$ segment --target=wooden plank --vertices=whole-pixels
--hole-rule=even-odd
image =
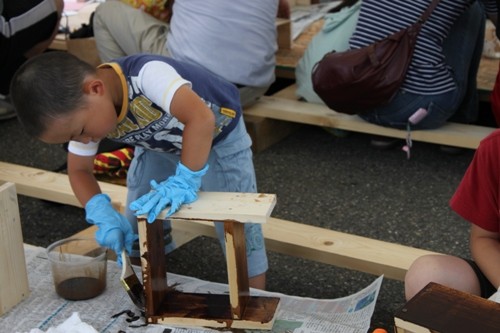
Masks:
[[[395,313],[395,320],[396,332],[401,333],[427,333],[438,332],[469,333],[474,332],[491,333],[500,331],[500,306],[499,304],[471,294],[463,292],[435,283],[430,283]]]
[[[264,236],[266,240],[266,247],[270,250],[293,256],[368,273],[378,276],[382,274],[387,278],[403,281],[407,270],[416,258],[426,254],[438,254],[434,252],[394,243],[369,238],[286,220],[274,218],[270,218],[267,224],[262,225]]]
[[[267,118],[257,117],[245,114],[245,110],[243,110],[245,123],[248,133],[252,140],[252,149],[255,154],[265,149],[282,140],[299,129],[303,125],[296,123]],[[295,92],[284,89],[274,94],[275,97],[290,97],[291,99],[295,98]],[[289,96],[292,92],[293,97]]]
[[[279,304],[279,298],[273,297],[250,296],[247,270],[244,229],[244,224],[229,220],[224,222],[225,226],[226,249],[229,281],[229,295],[225,294],[220,295],[208,293],[184,293],[167,284],[167,273],[163,250],[164,246],[162,234],[162,219],[157,219],[152,223],[147,223],[146,218],[139,217],[138,222],[139,238],[144,291],[146,302],[145,312],[146,322],[156,324],[168,324],[176,326],[198,326],[221,328],[263,329],[271,330]],[[197,221],[183,222],[187,225]]]
[[[228,219],[236,219],[240,222],[264,223],[277,202],[275,194],[247,193],[200,192],[198,200],[191,204],[184,205],[171,217],[190,220],[200,218],[220,221]],[[0,181],[11,182],[15,183],[19,194],[80,207],[81,205],[74,195],[67,175],[8,163],[0,162]],[[99,182],[102,191],[110,196],[113,203],[124,206],[126,202],[126,187],[103,182]]]
[[[369,123],[355,115],[349,115],[335,112],[324,105],[311,103],[285,98],[279,98],[272,96],[264,96],[258,102],[245,110],[245,115],[264,117],[306,124],[329,127],[351,131],[404,139],[407,137],[407,131],[385,127]],[[428,130],[412,130],[411,135],[412,141],[418,141],[474,149],[478,147],[480,141],[495,130],[495,128],[474,125],[453,123],[448,123],[438,129]],[[289,96],[292,94],[288,91],[294,91],[295,85],[285,88],[288,92],[282,94]]]
[[[481,101],[489,101],[489,95],[493,89],[496,78],[499,68],[500,59],[488,58],[484,56],[481,58],[480,65],[478,70],[477,79],[477,87]]]
[[[178,293],[172,293],[169,300],[162,307],[163,311],[161,314],[152,316],[147,318],[148,323],[160,324],[183,327],[209,327],[223,329],[250,329],[259,331],[264,330],[268,331],[272,329],[274,322],[276,312],[279,306],[279,298],[275,297],[253,296],[250,297],[243,318],[236,320],[231,317],[228,295],[212,294]]]
[[[11,183],[6,183],[0,186],[0,285],[0,315],[2,315],[29,296],[30,292],[24,251],[21,224],[15,184]]]
[[[404,276],[411,263],[417,258],[423,255],[437,253],[430,251],[364,237],[271,217],[268,222],[262,225],[267,248],[270,250],[319,262],[378,275],[383,274],[389,279],[404,280]],[[66,193],[71,190],[66,175],[58,174],[59,182],[48,182],[49,185],[41,186],[38,182],[39,178],[29,176],[38,173],[45,175],[46,171],[30,168],[27,174],[25,167],[19,166],[20,172],[13,172],[18,166],[0,162],[0,180],[16,182],[16,180],[23,184],[24,195],[34,196],[38,195],[48,200],[56,201],[60,199],[65,201],[66,196],[58,192]],[[216,237],[212,222],[179,220],[174,217],[172,221],[173,230],[188,232],[192,234]],[[114,200],[120,198],[125,201],[126,195],[126,188],[119,185],[107,184],[109,190],[116,194]],[[46,183],[47,178],[52,179],[49,171],[48,175],[41,177],[42,185]],[[78,202],[74,200],[75,205],[79,206]],[[11,171],[5,173],[4,168]],[[66,188],[60,184],[66,184]],[[32,186],[34,191],[29,190]]]
[[[244,231],[244,224],[236,222],[228,222],[224,222],[226,258],[230,301],[232,312],[232,317],[236,319],[242,319],[250,296],[249,287],[249,282],[246,252],[246,241]]]
[[[289,19],[285,19],[277,18],[276,20],[277,38],[278,48],[281,49],[291,49],[292,38],[291,33],[291,22]]]
[[[369,238],[286,220],[271,217],[266,224],[262,225],[267,250],[323,263],[377,275],[383,274],[387,278],[403,281],[406,272],[415,259],[423,255],[432,254],[439,254],[435,252],[394,243]],[[196,221],[189,223],[173,219],[172,224],[173,229],[188,230],[196,230],[199,234],[215,237],[212,224]]]
[[[16,184],[18,194],[24,195],[50,201],[81,207],[80,203],[75,196],[70,185],[68,176],[64,174],[8,163],[0,162],[0,181],[8,182],[12,182]],[[124,204],[126,203],[126,187],[103,182],[99,182],[102,191],[110,196],[112,201]]]
[[[287,137],[301,127],[301,124],[267,118],[257,117],[246,115],[244,110],[244,118],[247,131],[252,140],[252,150],[254,154],[262,151]]]
[[[179,211],[172,215],[172,218],[188,220],[215,221],[223,221],[228,220],[237,221],[241,223],[266,223],[276,203],[276,195],[272,194],[258,193],[215,192],[198,192],[198,200],[190,204],[184,204]],[[166,219],[166,215],[168,208],[159,214],[157,219]]]
[[[146,219],[138,218],[138,228],[143,282],[146,304],[145,303],[146,318],[155,315],[162,311],[162,305],[167,296],[167,292],[169,288],[167,280],[165,255],[164,251],[163,224],[160,220],[156,220],[152,223],[148,223]]]

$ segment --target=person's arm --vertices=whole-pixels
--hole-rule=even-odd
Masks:
[[[209,168],[207,162],[212,144],[215,125],[215,116],[198,95],[186,83],[177,89],[170,104],[170,113],[184,125],[182,143],[181,157],[175,174],[158,184],[155,180],[151,181],[152,191],[139,198],[130,204],[130,208],[135,211],[136,215],[148,214],[148,222],[153,222],[162,210],[169,206],[168,217],[177,211],[182,204],[194,202],[198,197],[197,193],[201,185],[201,180]]]
[[[69,152],[67,157],[68,167],[68,174],[71,186],[75,195],[84,208],[86,204],[94,195],[101,193],[98,183],[93,173],[94,160],[95,156],[80,156]]]
[[[68,174],[73,191],[85,209],[86,217],[87,222],[96,225],[98,229],[95,235],[96,241],[101,245],[109,248],[116,252],[119,265],[121,265],[121,253],[123,248],[131,254],[133,241],[137,238],[133,231],[131,226],[127,219],[113,207],[110,197],[106,194],[102,194],[99,185],[93,173],[93,167],[94,155],[88,156],[80,156],[70,152],[68,155]]]
[[[472,224],[470,234],[470,247],[473,259],[477,263],[481,270],[492,284],[498,289],[500,286],[500,244],[499,233],[488,231]]]
[[[193,171],[197,171],[203,168],[206,164],[212,143],[215,124],[215,117],[212,112],[195,92],[189,86],[184,85],[177,90],[172,100],[170,108],[171,114],[184,124],[182,149],[181,156],[181,163]]]

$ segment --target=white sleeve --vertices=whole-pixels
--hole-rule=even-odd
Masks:
[[[183,85],[188,84],[191,88],[191,83],[180,76],[174,68],[165,62],[157,61],[152,61],[143,66],[138,76],[143,91],[150,100],[159,106],[164,110],[170,113],[170,105],[173,97],[177,89]]]
[[[96,155],[98,150],[99,142],[95,142],[91,141],[87,144],[76,141],[70,141],[68,147],[68,151],[76,155],[83,156],[92,156]]]

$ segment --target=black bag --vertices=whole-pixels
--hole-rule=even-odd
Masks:
[[[366,47],[339,52],[334,51],[327,54],[316,64],[312,71],[312,79],[313,89],[329,108],[340,113],[355,114],[362,113],[379,106],[387,104],[397,93],[406,76],[407,69],[411,61],[417,37],[422,26],[436,6],[439,0],[433,0],[431,4],[416,23]]]

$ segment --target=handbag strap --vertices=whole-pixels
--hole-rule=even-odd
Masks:
[[[426,10],[420,17],[418,20],[418,23],[423,24],[429,17],[437,5],[440,1],[441,0],[433,0],[429,6]]]

